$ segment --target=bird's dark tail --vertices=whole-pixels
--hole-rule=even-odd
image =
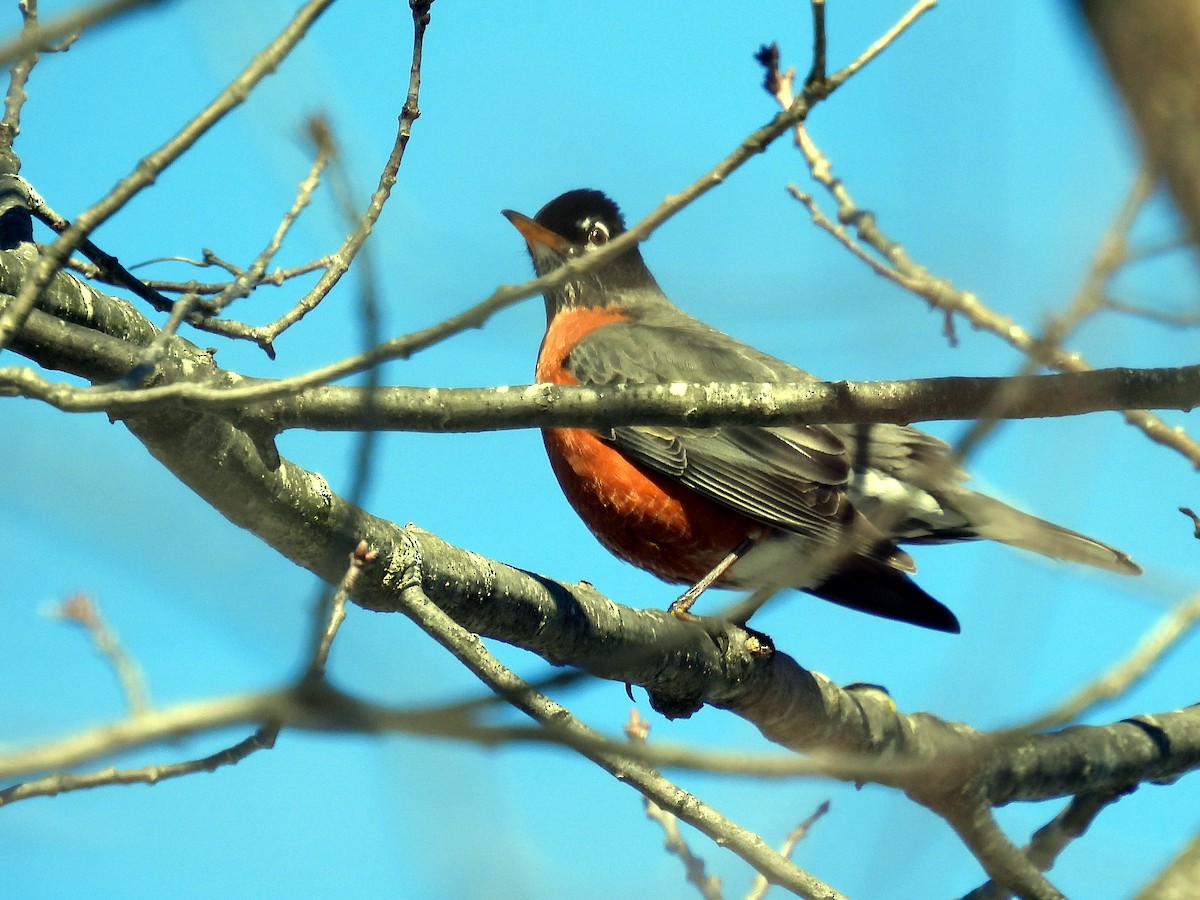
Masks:
[[[1089,565],[1122,574],[1139,575],[1143,570],[1126,553],[1086,536],[1017,510],[1000,501],[982,494],[966,491],[953,497],[952,506],[970,521],[972,530],[980,537],[1001,542],[1052,558]]]
[[[959,633],[960,627],[957,618],[950,610],[923,590],[904,573],[884,563],[866,559],[858,559],[815,588],[806,589],[812,594],[841,605],[870,614],[945,632]]]

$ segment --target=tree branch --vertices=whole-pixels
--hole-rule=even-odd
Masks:
[[[937,762],[925,775],[942,784],[948,758],[974,759],[983,752],[988,764],[971,775],[982,795],[994,803],[1066,795],[1144,780],[1171,778],[1200,764],[1200,708],[1142,718],[1099,728],[1076,728],[1050,735],[1005,734],[1000,741],[930,716],[898,716],[889,697],[876,690],[843,691],[780,653],[763,655],[748,634],[729,624],[715,634],[656,610],[637,610],[611,603],[585,585],[570,586],[525,573],[457,549],[416,528],[399,528],[341,500],[320,477],[283,460],[273,471],[263,463],[252,441],[225,421],[175,411],[131,417],[126,424],[161,462],[237,525],[260,536],[287,557],[331,582],[342,577],[345,555],[364,539],[380,561],[362,573],[354,600],[361,606],[386,612],[404,608],[403,591],[418,587],[464,629],[528,649],[557,664],[568,662],[603,678],[647,686],[661,711],[685,715],[704,702],[727,708],[755,723],[769,739],[795,750],[833,749]]]
[[[1076,721],[1083,713],[1106,701],[1123,694],[1153,671],[1169,651],[1193,630],[1200,621],[1200,595],[1194,595],[1167,613],[1141,641],[1129,656],[1100,677],[1085,686],[1052,709],[1023,726],[1027,731],[1039,731]]]
[[[163,365],[187,371],[178,377],[160,376],[158,384],[135,391],[122,387],[79,388],[50,381],[29,369],[0,369],[0,392],[35,398],[66,411],[129,415],[158,409],[237,410],[237,422],[271,434],[290,428],[449,432],[538,427],[606,427],[619,424],[730,425],[769,425],[846,422],[865,423],[971,419],[990,407],[996,395],[1004,391],[1008,378],[946,378],[860,383],[815,381],[803,384],[620,385],[603,388],[539,385],[487,388],[358,387],[324,386],[289,393],[295,380],[253,380],[217,367],[209,354],[176,337]],[[61,274],[47,290],[42,313],[34,313],[13,348],[47,367],[64,369],[102,383],[123,377],[137,361],[139,349],[154,341],[158,332],[132,307]],[[1005,403],[1005,418],[1047,417],[1143,407],[1189,409],[1200,403],[1200,366],[1159,369],[1112,369],[1032,377],[1033,388]],[[25,250],[0,252],[0,291],[12,289],[32,265]],[[0,293],[0,311],[13,300]]]
[[[23,284],[14,301],[0,316],[0,349],[8,345],[32,309],[38,297],[77,248],[96,228],[128,203],[135,195],[155,181],[160,174],[231,110],[242,103],[261,80],[272,73],[303,37],[316,19],[334,0],[308,0],[278,36],[204,109],[163,145],[143,158],[131,173],[101,200],[80,214],[75,220],[41,256],[37,268]],[[36,29],[31,32],[36,38],[44,29]]]
[[[1068,844],[1082,835],[1100,813],[1123,795],[1123,791],[1106,791],[1078,795],[1052,820],[1036,832],[1029,844],[1023,850],[1030,862],[1042,871],[1048,871]],[[1007,900],[1012,895],[1010,890],[992,880],[963,896],[963,900]]]
[[[0,790],[0,806],[37,796],[56,796],[61,793],[112,785],[150,784],[199,772],[212,772],[221,767],[236,764],[256,751],[273,748],[278,732],[278,726],[266,725],[259,728],[253,735],[237,744],[203,758],[172,764],[155,764],[135,769],[121,769],[111,768],[87,774],[55,774]]]
[[[74,40],[82,31],[143,7],[158,5],[164,0],[108,0],[57,17],[46,23],[38,22],[34,28],[23,28],[19,35],[0,44],[0,66],[5,66],[42,49],[60,42]]]

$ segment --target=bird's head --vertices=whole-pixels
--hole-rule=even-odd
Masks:
[[[548,203],[532,218],[512,210],[504,210],[503,214],[524,237],[536,272],[540,276],[555,270],[568,261],[600,248],[627,230],[618,205],[599,190],[579,189],[564,193]],[[599,267],[582,275],[579,280],[565,283],[545,294],[548,314],[566,307],[606,306],[612,304],[614,293],[637,291],[657,287],[637,248],[633,247]]]

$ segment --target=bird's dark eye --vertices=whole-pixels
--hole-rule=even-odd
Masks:
[[[588,224],[586,228],[586,237],[587,245],[591,247],[598,247],[604,245],[608,240],[610,235],[608,227],[602,222],[597,221]]]

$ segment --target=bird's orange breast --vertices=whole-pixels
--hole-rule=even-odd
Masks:
[[[568,501],[601,543],[616,555],[670,582],[692,584],[700,579],[757,527],[752,520],[710,501],[667,476],[638,465],[589,428],[542,429],[546,447],[553,470]],[[553,317],[539,353],[536,375],[538,382],[568,385],[579,382],[565,367],[567,356],[578,343],[603,325],[628,319],[620,310],[611,307],[561,311]]]

